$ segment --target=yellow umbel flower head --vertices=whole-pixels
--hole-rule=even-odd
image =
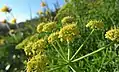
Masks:
[[[33,57],[32,58],[27,64],[27,72],[45,72],[46,67],[47,63],[48,59],[47,61],[47,56],[43,54],[41,54],[43,55],[39,54]]]
[[[41,7],[45,7],[46,5],[46,3],[45,2],[41,2]]]
[[[39,10],[37,13],[40,15],[44,14],[43,13],[43,11]]]
[[[45,12],[46,15],[49,15],[50,13],[49,9],[48,11],[47,9]]]
[[[107,31],[105,35],[105,38],[109,39],[113,41],[119,42],[119,29],[112,29],[108,31]]]
[[[40,23],[37,27],[37,32],[40,33],[42,32],[43,26],[46,24],[44,23]]]
[[[43,32],[54,32],[52,31],[56,30],[56,22],[50,22],[46,24],[43,26]]]
[[[10,23],[13,24],[17,23],[16,22],[16,18],[13,18]]]
[[[59,38],[61,38],[61,40],[68,41],[72,41],[75,37],[79,36],[79,31],[76,25],[77,24],[70,24],[65,26],[60,30],[59,34]]]
[[[0,12],[10,12],[11,10],[8,6],[4,5],[0,10]]]
[[[104,23],[102,21],[93,20],[89,21],[89,23],[85,26],[90,28],[93,29],[100,29],[104,27]]]
[[[3,24],[6,24],[7,22],[7,20],[5,18],[4,20],[0,22]]]
[[[37,41],[32,45],[32,49],[33,55],[36,55],[40,53],[43,53],[45,48],[46,48],[46,44],[47,44],[45,40],[43,39],[41,39]]]
[[[68,17],[65,17],[61,20],[63,21],[61,21],[63,26],[69,24],[73,23],[74,22],[74,18],[70,16],[66,16]]]
[[[50,35],[48,38],[48,42],[51,43],[56,40],[58,39],[59,33],[60,32],[55,32],[51,34]]]

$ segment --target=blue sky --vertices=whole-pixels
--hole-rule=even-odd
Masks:
[[[0,8],[4,5],[6,5],[10,7],[11,9],[12,7],[12,12],[17,19],[17,22],[25,21],[26,19],[30,19],[30,12],[29,5],[30,5],[32,12],[32,16],[35,17],[38,10],[42,10],[44,8],[40,7],[41,0],[0,0]],[[55,1],[58,1],[61,7],[64,3],[64,0],[42,0],[46,2],[47,2],[49,7],[51,8],[49,9],[54,9],[54,8],[53,4],[57,2]],[[2,20],[6,18],[6,16],[5,14],[0,12],[0,20]],[[10,18],[9,19],[10,21],[11,16],[10,15],[6,15]]]

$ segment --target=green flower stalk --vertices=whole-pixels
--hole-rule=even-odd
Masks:
[[[47,61],[47,56],[43,54],[41,55],[39,54],[33,57],[32,58],[29,62],[28,60],[27,67],[27,72],[44,72],[45,71],[48,60]]]
[[[64,26],[70,24],[74,22],[74,18],[70,16],[66,16],[68,17],[64,17],[61,22],[62,22],[63,27]]]
[[[37,32],[40,33],[42,32],[43,26],[46,24],[44,23],[40,23],[37,27]]]
[[[89,23],[85,26],[90,28],[93,29],[100,29],[104,27],[104,23],[102,21],[93,20],[89,21]]]
[[[105,37],[106,38],[113,41],[119,42],[119,29],[115,29],[117,28],[113,29],[112,29],[106,32]]]
[[[43,27],[42,31],[45,32],[54,32],[52,31],[56,30],[56,22],[50,22],[46,24],[43,26]]]
[[[79,31],[76,25],[77,24],[70,24],[65,26],[60,30],[59,35],[58,37],[62,40],[60,41],[72,41],[75,37],[79,36]]]
[[[51,34],[50,35],[48,38],[48,42],[50,43],[56,41],[54,40],[58,40],[59,32],[55,32]]]

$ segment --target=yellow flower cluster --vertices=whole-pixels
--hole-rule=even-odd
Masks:
[[[44,14],[43,13],[43,11],[39,10],[37,13],[40,15]]]
[[[108,31],[107,31],[105,35],[105,38],[109,39],[113,41],[119,42],[119,29],[112,29]]]
[[[32,48],[33,42],[29,42],[25,47],[24,50],[26,55],[29,56],[33,55],[32,50],[31,52]]]
[[[37,41],[32,45],[32,51],[33,55],[36,55],[40,53],[40,54],[44,52],[44,50],[46,47],[46,41],[42,39],[41,39]]]
[[[56,28],[56,22],[50,22],[48,23],[43,26],[43,30],[41,31],[46,32],[53,32]]]
[[[32,58],[27,64],[27,72],[44,72],[46,68],[47,62],[47,56],[43,54],[41,55],[39,54],[33,57]]]
[[[13,18],[10,23],[13,24],[17,23],[16,22],[16,18]]]
[[[37,27],[37,32],[40,33],[42,32],[43,26],[46,24],[44,23],[40,23]]]
[[[73,23],[74,22],[74,18],[70,16],[66,16],[68,17],[65,17],[61,20],[63,21],[61,21],[63,26],[69,24]]]
[[[89,23],[85,26],[90,28],[93,29],[100,29],[104,27],[104,25],[102,21],[93,20],[89,21]]]
[[[41,39],[39,40],[38,40],[35,42],[30,42],[25,46],[24,50],[26,54],[26,55],[30,56],[34,56],[45,51],[43,50],[46,48],[46,44],[45,40]]]
[[[4,5],[0,10],[2,12],[10,12],[11,10],[8,6]]]
[[[72,41],[75,37],[79,35],[79,31],[76,25],[77,24],[70,24],[65,26],[60,30],[59,34],[59,38],[61,38],[61,40]]]
[[[28,46],[26,45],[32,42],[33,43],[37,41],[38,39],[38,34],[33,34],[35,35],[30,36],[25,39],[20,43],[16,46],[16,49],[24,49],[26,47],[24,46]]]
[[[48,11],[47,9],[45,12],[46,15],[49,15],[50,13],[49,9]]]
[[[18,50],[20,48],[24,49],[25,54],[28,56],[29,60],[27,63],[27,72],[44,72],[45,68],[46,70],[46,66],[48,59],[47,61],[47,56],[45,54],[45,50],[47,42],[43,39],[38,39],[38,34],[33,34],[35,35],[30,36],[23,41],[21,41],[23,42],[18,45],[17,46]]]
[[[41,7],[45,7],[46,5],[46,3],[45,2],[41,2]]]
[[[51,34],[50,35],[48,38],[48,42],[50,43],[58,39],[59,33],[60,32],[55,32]]]
[[[45,32],[51,32],[55,30],[56,28],[56,22],[48,22],[50,23],[45,23],[47,24],[43,23],[39,24],[37,27],[37,31],[38,33]]]

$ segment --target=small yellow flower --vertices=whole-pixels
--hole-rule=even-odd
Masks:
[[[41,7],[45,7],[46,5],[46,3],[45,2],[41,2]]]
[[[46,24],[43,26],[43,32],[53,32],[56,28],[56,22],[50,22]]]
[[[68,17],[65,17],[61,20],[63,21],[61,21],[63,26],[69,24],[73,23],[74,22],[74,18],[70,16],[66,16]]]
[[[51,34],[50,35],[48,38],[48,42],[50,43],[58,39],[59,33],[60,32],[55,32]]]
[[[5,41],[4,39],[0,39],[0,45],[2,45],[6,42]]]
[[[37,27],[37,32],[40,33],[42,32],[43,26],[46,24],[44,23],[40,23]]]
[[[105,38],[109,39],[113,41],[119,42],[119,29],[115,29],[117,28],[113,29],[112,29],[106,32],[105,37]]]
[[[45,11],[46,16],[47,15],[51,14],[50,13],[49,10]]]
[[[59,38],[61,38],[61,40],[68,41],[72,41],[75,37],[79,36],[79,31],[76,25],[77,24],[70,24],[65,26],[60,30],[59,34]]]
[[[0,10],[2,12],[10,12],[11,10],[8,6],[4,5]]]
[[[39,10],[38,13],[40,15],[44,14],[43,13],[43,11]]]
[[[102,21],[93,20],[89,21],[89,23],[85,26],[90,28],[93,29],[100,29],[104,27],[104,23]]]
[[[13,24],[17,23],[16,22],[16,18],[13,18],[10,23]]]

